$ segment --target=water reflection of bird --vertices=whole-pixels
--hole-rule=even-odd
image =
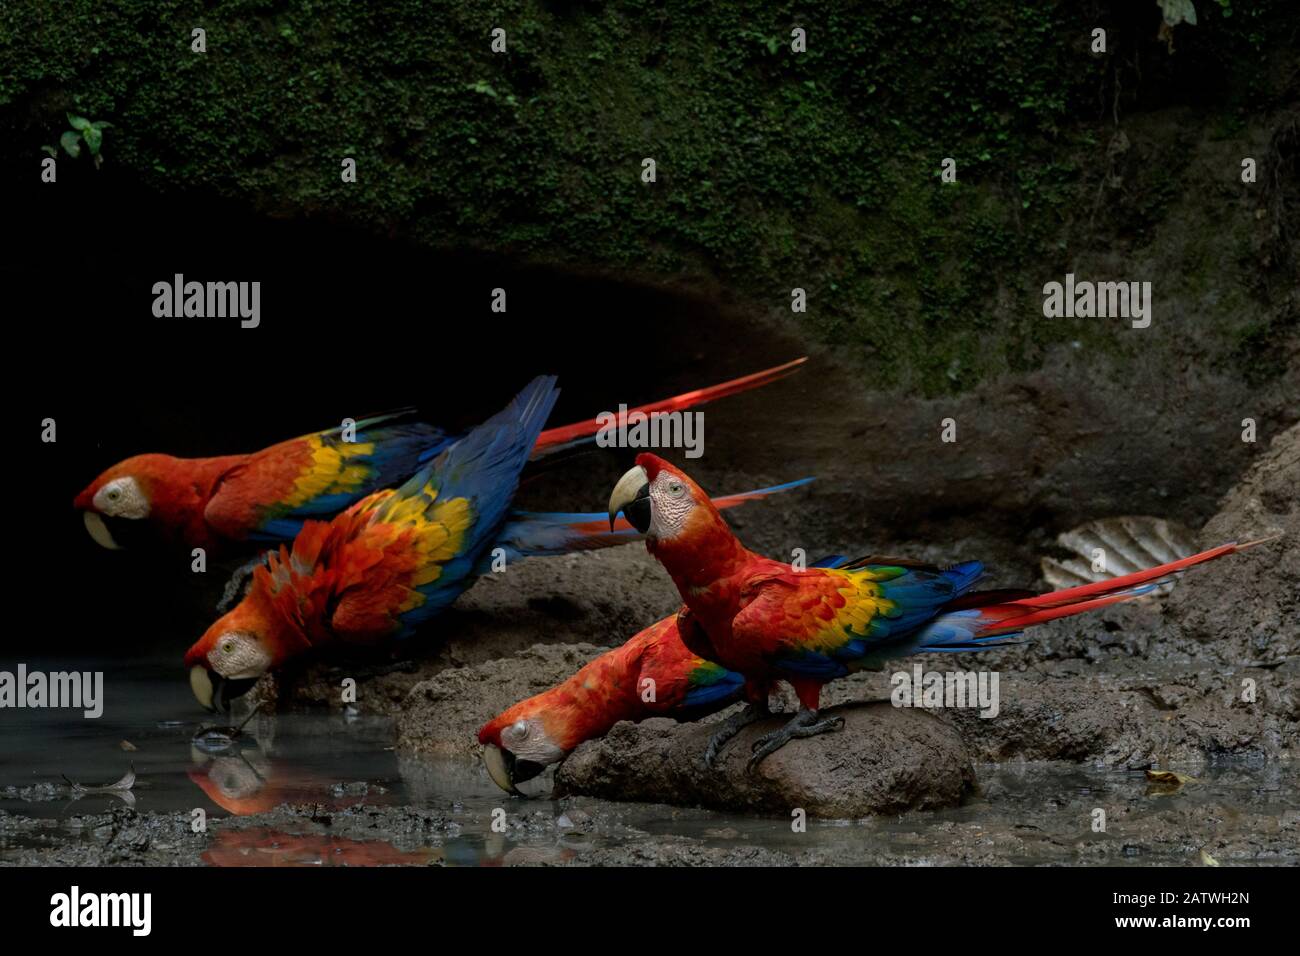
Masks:
[[[381,804],[390,802],[386,795],[366,786],[363,792],[352,792],[337,782],[301,769],[289,761],[271,757],[256,749],[248,748],[216,756],[208,756],[195,749],[192,753],[196,765],[187,771],[188,776],[215,804],[236,817],[266,812],[281,805],[310,803],[333,809],[364,804]]]
[[[297,833],[276,829],[259,827],[246,829],[214,831],[211,846],[200,856],[208,865],[220,867],[380,866],[422,866],[441,862],[444,854],[441,848],[431,847],[403,850],[386,841],[360,841],[331,834],[310,831]]]

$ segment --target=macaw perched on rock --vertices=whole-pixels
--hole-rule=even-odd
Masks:
[[[533,778],[587,740],[602,737],[620,720],[638,721],[658,716],[692,721],[729,706],[743,697],[744,677],[695,654],[682,643],[675,614],[661,620],[632,637],[626,643],[597,657],[561,684],[518,703],[483,725],[478,736],[489,777],[507,792],[518,794],[516,784]],[[835,567],[844,562],[837,556],[823,560],[817,567]]]
[[[524,466],[558,394],[553,376],[535,379],[507,408],[451,445],[398,488],[378,491],[357,502],[330,521],[307,521],[290,546],[282,545],[254,569],[251,586],[239,604],[213,624],[184,657],[197,699],[207,708],[225,707],[265,672],[316,648],[371,646],[409,635],[417,625],[443,610],[499,558],[542,556],[626,543],[640,535],[627,524],[603,526],[604,514],[550,514],[509,510]],[[723,509],[805,484],[806,480],[719,499],[715,506]]]
[[[979,562],[967,562],[942,569],[890,559],[866,558],[838,568],[798,569],[747,550],[693,479],[654,454],[641,454],[613,490],[607,512],[612,525],[619,511],[646,537],[647,548],[669,573],[686,606],[677,621],[681,642],[693,653],[744,676],[748,709],[725,723],[710,742],[705,759],[711,766],[720,748],[745,725],[767,714],[768,693],[775,681],[785,681],[793,687],[801,708],[783,728],[756,741],[749,768],[794,738],[809,737],[840,728],[840,718],[819,719],[819,696],[822,685],[858,670],[876,667],[886,660],[922,652],[976,651],[1006,645],[1032,625],[1102,607],[1146,592],[1164,577],[1256,544],[1228,544],[1143,571],[1046,594],[1010,591],[971,592],[984,570]]]
[[[128,544],[203,547],[211,557],[233,551],[249,551],[292,540],[308,520],[327,519],[379,489],[399,484],[455,441],[457,437],[426,423],[404,421],[410,410],[358,421],[353,441],[344,441],[341,427],[288,440],[254,453],[191,459],[153,453],[132,457],[104,471],[73,500],[93,540],[111,550]],[[645,413],[685,409],[773,382],[795,371],[806,359],[799,359],[764,371],[639,407]],[[540,432],[531,451],[532,459],[548,455],[594,437],[600,424],[596,418]]]

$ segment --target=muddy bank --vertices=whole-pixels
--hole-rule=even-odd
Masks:
[[[416,685],[403,702],[397,722],[398,746],[404,752],[430,757],[467,756],[478,753],[477,732],[485,722],[519,701],[544,691],[567,678],[607,648],[585,643],[570,645],[536,645],[512,657],[489,661],[472,667],[452,668]]]
[[[1124,769],[1197,765],[1238,758],[1255,764],[1296,757],[1300,743],[1300,676],[1246,668],[1227,673],[1201,671],[1150,673],[1130,677],[1096,673],[1095,665],[1072,666],[1063,664],[1032,672],[1002,675],[999,716],[985,720],[972,710],[950,710],[942,713],[981,760],[1071,760]],[[1244,679],[1255,683],[1256,700],[1242,701]]]
[[[1225,497],[1219,511],[1202,529],[1201,544],[1206,547],[1227,541],[1248,541],[1280,536],[1278,540],[1235,557],[1231,570],[1211,567],[1190,570],[1183,585],[1171,594],[1170,611],[1198,654],[1236,660],[1257,659],[1274,661],[1300,655],[1300,424],[1280,434]]]
[[[699,755],[719,715],[697,725],[678,725],[667,719],[618,724],[607,737],[579,748],[556,775],[560,791],[608,798],[756,810],[801,806],[832,817],[894,811],[895,806],[941,806],[961,798],[963,767],[972,759],[983,762],[1066,760],[1119,769],[1288,760],[1300,752],[1300,667],[1200,669],[1127,656],[1123,650],[1124,630],[1115,620],[1132,609],[1111,609],[1092,631],[1096,659],[1049,659],[1033,664],[933,655],[898,663],[898,671],[988,669],[999,673],[999,712],[983,718],[977,709],[940,709],[934,717],[952,730],[955,740],[929,729],[929,716],[889,706],[890,673],[863,674],[829,685],[823,696],[827,706],[854,704],[853,717],[872,724],[849,736],[836,734],[788,745],[789,765],[778,752],[753,779],[744,773],[743,758],[758,730],[749,727],[727,749],[718,775],[704,771]],[[589,646],[563,648],[541,645],[518,657],[467,669],[449,670],[413,690],[398,722],[400,750],[419,757],[475,753],[477,727],[505,708],[564,679],[601,649]],[[931,775],[889,776],[894,772],[936,753],[944,757]],[[773,703],[792,714],[795,702],[783,693]],[[1137,616],[1148,628],[1159,612],[1141,608]],[[1253,681],[1254,701],[1243,700],[1244,681]],[[852,765],[851,781],[836,776]],[[834,768],[831,781],[821,779],[827,767]]]

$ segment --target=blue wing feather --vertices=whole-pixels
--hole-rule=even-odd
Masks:
[[[438,500],[461,498],[469,500],[472,520],[459,553],[444,565],[439,578],[417,589],[426,597],[423,604],[405,613],[402,618],[406,633],[415,625],[441,611],[474,582],[476,569],[502,530],[522,470],[559,394],[553,375],[535,378],[507,407],[441,453],[396,490],[395,500],[423,494],[426,485],[433,485]]]

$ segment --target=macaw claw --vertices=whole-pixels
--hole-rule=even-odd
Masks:
[[[749,703],[744,709],[721,722],[718,729],[710,739],[706,749],[704,760],[706,767],[712,770],[720,751],[742,728],[770,714],[766,704]]]
[[[802,709],[780,729],[760,737],[753,745],[753,753],[747,765],[747,772],[752,772],[761,761],[793,739],[810,737],[842,729],[844,725],[844,719],[837,716],[818,721],[818,710]]]

